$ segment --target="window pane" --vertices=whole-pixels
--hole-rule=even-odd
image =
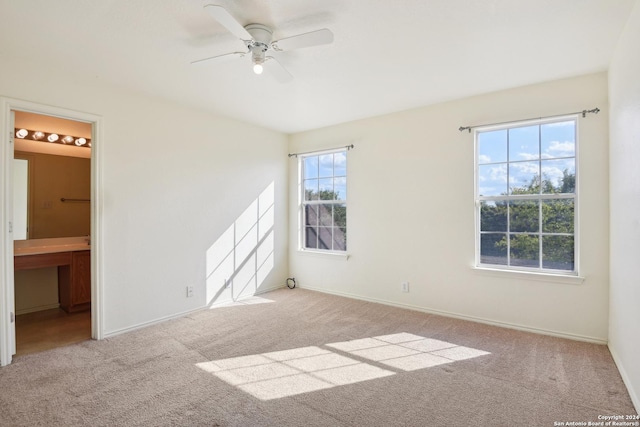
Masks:
[[[575,158],[570,159],[554,160],[542,160],[543,193],[547,194],[552,193],[575,193]]]
[[[319,200],[335,200],[335,194],[333,188],[333,178],[324,178],[319,180]]]
[[[319,211],[319,226],[334,226],[333,222],[332,205],[330,204],[324,204],[322,205],[318,205]]]
[[[305,225],[308,226],[314,226],[314,227],[318,225],[318,205],[305,205]]]
[[[333,231],[334,231],[334,245],[333,249],[335,250],[346,251],[347,247],[346,246],[346,227],[335,227]]]
[[[543,217],[542,228],[542,233],[574,233],[574,199],[565,199],[563,200],[551,200],[543,201],[542,208],[542,213]]]
[[[574,271],[574,238],[571,236],[542,236],[543,247],[543,268],[559,270],[565,270]]]
[[[507,265],[507,246],[506,233],[491,233],[489,234],[481,234],[480,239],[480,262],[484,264],[490,264]]]
[[[510,201],[509,205],[510,232],[539,232],[539,212],[538,201]]]
[[[346,150],[333,153],[311,155],[307,157],[300,157],[300,169],[302,173],[301,179],[304,190],[303,210],[303,247],[312,249],[346,251],[346,203],[347,191]]]
[[[333,177],[333,154],[327,154],[319,156],[319,178],[328,177]]]
[[[542,158],[575,157],[575,120],[553,123],[541,125],[541,140]]]
[[[538,159],[540,155],[539,125],[515,128],[509,130],[509,161],[532,160]]]
[[[305,192],[305,200],[317,200],[318,198],[318,181],[319,180],[315,179],[304,180]]]
[[[339,176],[343,177],[346,176],[346,152],[340,152],[338,153],[334,153],[334,176]]]
[[[510,235],[510,254],[511,260],[510,264],[513,266],[532,267],[539,267],[539,237],[536,235],[523,234],[521,235]]]
[[[334,205],[334,225],[340,227],[346,227],[346,218],[347,206],[344,204],[338,204]]]
[[[308,157],[304,158],[304,179],[317,178],[318,176],[318,159],[317,155],[312,157]]]
[[[332,248],[332,227],[319,227],[318,240],[318,249],[322,249],[331,250]]]
[[[314,249],[318,247],[317,237],[318,235],[318,228],[316,227],[305,227],[305,247],[308,248],[312,248]]]
[[[540,177],[539,164],[538,160],[533,162],[525,162],[509,163],[509,185],[511,194],[539,194],[540,188]]]
[[[341,177],[343,178],[335,178],[334,181],[334,185],[335,199],[338,200],[346,200],[347,198],[346,177]]]
[[[507,164],[498,164],[496,165],[480,165],[478,169],[478,192],[480,196],[490,196],[507,195]]]
[[[478,133],[478,162],[481,164],[486,163],[507,162],[507,130],[497,130],[499,131],[483,132]]]
[[[485,201],[481,203],[480,212],[481,231],[498,231],[507,232],[507,202],[501,201]]]

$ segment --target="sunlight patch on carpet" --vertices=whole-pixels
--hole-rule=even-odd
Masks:
[[[196,364],[199,368],[261,400],[271,400],[329,388],[387,377],[397,373],[375,365],[382,365],[402,371],[412,371],[491,354],[484,351],[407,333],[394,334],[327,344],[328,349],[312,346],[211,361]]]
[[[276,302],[275,301],[260,297],[252,296],[235,301],[231,301],[214,305],[208,309],[213,309],[231,307],[251,305],[270,303]]]

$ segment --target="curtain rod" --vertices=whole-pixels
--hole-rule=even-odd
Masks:
[[[584,119],[587,113],[591,113],[595,114],[599,113],[600,109],[596,107],[596,108],[589,110],[583,110],[578,112],[568,113],[560,115],[557,115],[542,117],[518,120],[496,123],[468,126],[462,126],[457,130],[462,131],[466,130],[470,133],[472,129],[480,127],[499,125],[514,123],[532,120],[538,120],[558,117],[576,114],[581,114]]]
[[[298,153],[292,153],[288,154],[289,158],[293,157],[297,157],[300,155],[316,153],[320,153],[325,151],[329,151],[336,150],[342,148],[346,148],[347,150],[348,151],[354,148],[353,144],[342,147],[339,147],[331,148],[323,150],[306,152]]]
[[[63,202],[90,202],[90,199],[85,199],[67,198],[61,198],[60,201]]]

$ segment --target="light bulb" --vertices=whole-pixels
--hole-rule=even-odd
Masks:
[[[80,146],[82,146],[86,144],[86,139],[81,137],[75,140],[75,145]]]
[[[65,144],[69,144],[73,142],[74,140],[75,139],[71,136],[66,136],[62,138],[62,142]]]
[[[57,141],[59,138],[58,134],[52,133],[47,138],[48,141],[52,143]]]
[[[21,139],[25,138],[28,134],[28,131],[25,129],[20,129],[16,132],[16,136]]]
[[[40,131],[37,131],[33,133],[32,138],[35,140],[41,140],[45,135],[44,133]]]
[[[256,63],[255,65],[254,63],[253,69],[254,73],[258,75],[262,74],[263,70],[263,68],[262,64],[258,63]]]

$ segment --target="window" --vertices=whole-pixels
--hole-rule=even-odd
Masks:
[[[495,268],[540,271],[555,273],[576,274],[576,246],[575,215],[577,203],[576,176],[577,121],[575,117],[565,117],[550,121],[540,121],[476,131],[476,241],[476,265]]]
[[[302,245],[304,249],[342,252],[346,251],[347,245],[346,217],[347,207],[346,164],[346,150],[334,152],[314,153],[299,157],[303,193],[302,198]]]

